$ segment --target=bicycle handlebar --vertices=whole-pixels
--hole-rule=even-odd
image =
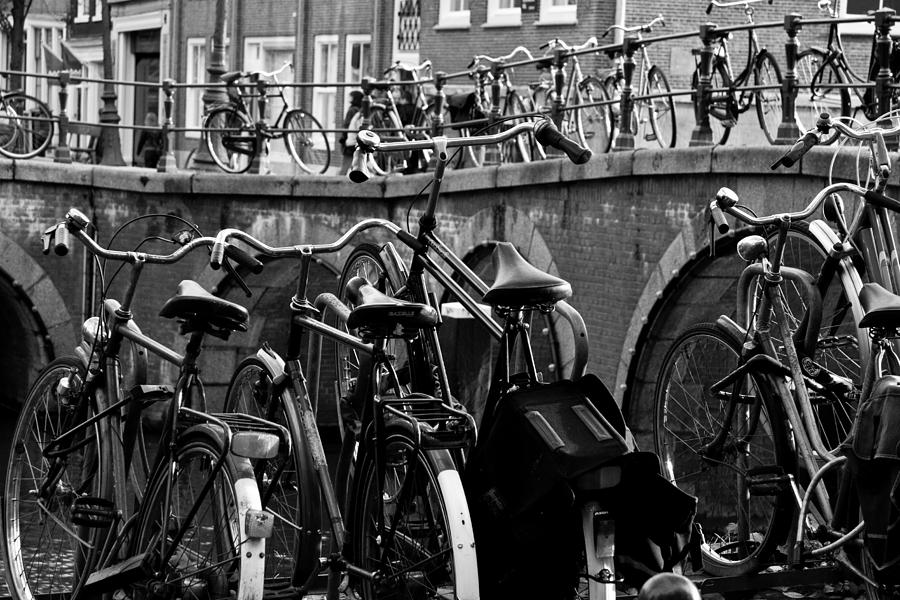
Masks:
[[[294,67],[290,61],[285,61],[282,66],[278,69],[272,72],[268,72],[258,71],[246,72],[247,76],[254,76],[258,78],[271,78],[277,81],[276,76],[282,72],[289,67]]]
[[[665,28],[665,21],[663,16],[661,13],[647,24],[629,27],[622,25],[615,24],[606,29],[601,37],[605,37],[613,30],[620,30],[626,33],[634,33],[639,32],[652,33],[652,27],[658,23]],[[758,0],[750,0],[753,1],[760,1]]]
[[[510,60],[520,53],[524,54],[528,60],[533,60],[533,56],[527,48],[523,46],[519,46],[507,55],[499,57],[493,57],[486,55],[475,55],[467,68],[471,68],[481,61],[486,62],[492,65],[499,65]]]
[[[540,46],[540,49],[554,49],[558,47],[563,49],[563,50],[575,52],[598,46],[600,44],[595,36],[590,36],[583,44],[572,47],[562,40],[558,38],[552,39]]]
[[[413,65],[398,60],[391,66],[384,70],[383,75],[386,76],[395,71],[403,70],[414,73],[417,79],[419,78],[419,71],[426,71],[431,74],[432,68],[432,63],[430,59],[427,59],[418,65]],[[414,80],[408,83],[414,83]]]
[[[711,0],[705,12],[709,15],[712,11],[713,7],[722,8],[737,6],[743,6],[747,9],[750,4],[762,1],[763,0],[737,0],[730,2],[725,2],[718,0]],[[770,5],[773,3],[773,0],[767,0]]]

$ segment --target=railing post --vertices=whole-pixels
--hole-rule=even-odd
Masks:
[[[892,76],[890,66],[892,43],[890,33],[894,20],[895,10],[888,8],[883,8],[875,11],[874,16],[874,22],[876,33],[876,47],[875,52],[879,67],[875,83],[875,94],[878,104],[878,116],[884,115],[891,110],[891,100],[893,91],[891,87]],[[878,122],[881,127],[890,127],[892,123],[888,120]]]
[[[163,81],[162,86],[165,98],[163,102],[164,106],[165,117],[162,124],[161,132],[162,142],[161,155],[157,165],[157,172],[172,172],[177,171],[177,166],[175,156],[171,149],[170,136],[170,130],[173,124],[172,115],[174,86],[175,80],[168,78]]]
[[[556,69],[554,76],[554,87],[555,93],[550,115],[553,122],[558,128],[562,127],[563,116],[563,97],[566,84],[566,66],[568,58],[567,50],[560,47],[555,47],[553,53],[553,63]]]
[[[362,78],[360,86],[363,93],[363,96],[360,102],[360,112],[362,116],[360,123],[360,129],[371,130],[371,106],[372,102],[371,95],[372,89],[369,77]]]
[[[797,36],[802,27],[802,16],[796,13],[785,15],[784,22],[784,28],[787,33],[788,38],[785,44],[786,68],[783,80],[781,93],[782,99],[782,121],[778,128],[776,144],[793,144],[802,133],[799,128],[796,117],[796,100],[798,93],[798,87],[796,71],[796,65],[798,54],[798,45]]]
[[[716,38],[715,33],[717,25],[710,23],[705,23],[699,27],[699,36],[703,45],[700,55],[699,76],[697,86],[692,98],[694,103],[696,124],[689,143],[690,147],[713,145],[712,130],[710,125],[709,108],[711,97],[711,83],[714,53],[713,43]]]
[[[54,162],[61,163],[72,163],[71,153],[68,144],[68,133],[69,119],[67,114],[68,86],[71,74],[67,71],[61,71],[58,73],[59,97],[59,106],[60,106],[58,119],[59,131],[58,144],[55,153]],[[32,115],[23,115],[27,117]]]
[[[251,172],[259,174],[267,174],[271,173],[269,153],[269,143],[267,135],[268,126],[265,120],[267,103],[267,82],[254,74],[256,90],[258,95],[257,100],[258,111],[256,127],[256,151],[250,168]]]
[[[635,145],[634,137],[635,133],[632,129],[632,117],[634,108],[633,93],[633,74],[635,70],[634,52],[640,47],[639,40],[633,36],[628,36],[623,41],[622,45],[624,82],[620,100],[620,116],[619,131],[612,150],[617,151],[634,149]]]
[[[438,71],[434,73],[434,79],[436,92],[433,101],[433,113],[431,123],[431,133],[432,137],[443,135],[444,121],[443,112],[446,101],[446,95],[443,89],[446,82],[447,73],[442,71]]]

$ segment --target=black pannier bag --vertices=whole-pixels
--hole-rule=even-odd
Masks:
[[[478,100],[478,95],[474,92],[452,94],[446,98],[447,106],[453,124],[472,120],[482,119],[487,116],[480,106]]]
[[[689,533],[697,501],[659,476],[658,460],[653,453],[633,452],[632,440],[616,402],[599,379],[589,374],[576,382],[563,381],[515,390],[502,398],[490,418],[485,419],[476,447],[468,458],[464,480],[476,540],[482,598],[571,598],[576,586],[584,544],[581,521],[581,505],[596,498],[604,509],[615,511],[617,564],[623,559],[623,571],[636,574],[640,581],[667,567],[666,560],[680,551]],[[687,535],[680,538],[676,535],[682,528]]]
[[[848,442],[843,449],[848,461],[865,525],[864,546],[874,570],[873,577],[877,582],[888,585],[900,585],[900,446],[900,376],[884,376],[874,384],[868,398],[859,407]]]

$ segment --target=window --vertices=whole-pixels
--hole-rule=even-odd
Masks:
[[[53,22],[29,22],[26,28],[26,71],[34,73],[48,74],[43,46],[45,45],[58,56],[62,53],[60,42],[64,36],[65,23]],[[26,85],[26,91],[49,104],[54,112],[58,111],[58,93],[52,93],[47,79],[39,78],[27,78]]]
[[[891,8],[900,13],[900,0],[832,0],[839,3],[840,10],[839,16],[865,16],[868,11],[872,11],[881,8]],[[851,34],[872,35],[874,31],[874,25],[870,22],[862,22],[858,23],[848,23],[840,25],[840,32],[843,34]]]
[[[314,66],[313,64],[314,82],[319,83],[337,82],[338,68],[338,35],[320,35],[315,37]],[[313,116],[327,129],[332,127],[336,120],[336,109],[337,87],[315,87],[313,94]]]
[[[76,13],[74,19],[74,23],[82,23],[92,21],[98,22],[102,20],[102,0],[76,0]],[[93,7],[93,13],[90,11]]]
[[[447,28],[451,29],[456,28],[468,28],[470,24],[470,19],[469,0],[440,0],[439,22],[436,26],[437,29]]]
[[[487,20],[485,24],[486,27],[497,26],[514,26],[521,25],[521,0],[488,0],[487,9]]]
[[[187,46],[186,84],[204,84],[207,80],[207,43],[205,38],[188,38]],[[202,124],[202,117],[204,109],[203,96],[205,90],[204,87],[193,87],[184,89],[185,103],[185,128],[200,128]],[[184,136],[191,138],[200,138],[200,131],[187,131]]]
[[[249,38],[245,39],[244,58],[244,70],[249,71],[275,72],[283,67],[287,63],[294,63],[294,37],[272,37],[270,38]],[[272,122],[281,114],[284,104],[279,97],[269,97],[266,108],[267,113],[265,117],[267,121]],[[276,76],[279,82],[290,83],[294,80],[292,68],[287,68]],[[289,102],[294,102],[294,89],[286,88],[284,93]],[[249,107],[254,118],[256,119],[258,104],[254,102]],[[277,94],[277,90],[273,90],[269,93]],[[275,83],[272,79],[267,83]]]
[[[539,25],[548,24],[575,24],[577,21],[577,0],[540,0],[540,16]]]

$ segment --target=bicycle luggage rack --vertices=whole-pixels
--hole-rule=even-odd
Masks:
[[[453,408],[439,399],[423,394],[411,394],[403,398],[381,398],[380,403],[383,410],[388,414],[412,424],[418,433],[420,445],[426,449],[447,449],[468,447],[475,441],[475,427],[474,418],[467,412]]]

